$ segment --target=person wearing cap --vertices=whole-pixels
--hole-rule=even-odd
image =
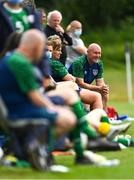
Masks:
[[[15,31],[21,33],[22,33],[27,30],[32,28],[39,29],[40,29],[40,25],[39,18],[35,11],[34,10],[27,7],[23,7],[22,4],[24,0],[8,0],[0,2],[0,24],[2,28],[0,28],[0,54],[3,49],[4,45],[5,44],[8,37],[11,33]]]

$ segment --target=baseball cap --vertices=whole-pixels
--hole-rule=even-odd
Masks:
[[[7,0],[8,3],[15,4],[19,4],[23,2],[25,0]]]

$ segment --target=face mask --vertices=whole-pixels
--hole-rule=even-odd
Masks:
[[[46,55],[50,60],[52,57],[52,52],[48,51],[46,51]]]
[[[74,31],[74,33],[78,38],[82,33],[82,29],[78,29]]]
[[[7,0],[7,2],[14,5],[16,4],[20,4],[24,1],[22,0]]]

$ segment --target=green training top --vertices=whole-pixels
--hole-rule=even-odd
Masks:
[[[60,61],[52,59],[50,62],[50,64],[52,71],[52,76],[53,78],[56,82],[63,81],[63,78],[68,74],[68,70],[66,68]]]
[[[17,52],[16,52],[12,54],[8,62],[9,67],[12,71],[13,72],[18,83],[22,91],[22,92],[27,93],[32,90],[38,89],[39,87],[39,85],[37,83],[34,75],[33,66],[27,58],[21,54]]]
[[[9,16],[10,17],[14,27],[15,27],[16,31],[20,33],[21,33],[29,29],[30,29],[30,25],[28,21],[28,16],[26,11],[21,8],[22,9],[16,10],[12,10],[9,8],[5,7],[6,10]]]
[[[89,84],[93,82],[93,80],[101,78],[103,78],[103,64],[101,60],[97,60],[99,61],[97,63],[89,64],[87,58],[87,56],[81,56],[73,62],[69,69],[69,74],[70,72],[73,76],[77,77],[85,79],[84,80],[84,82],[89,83]]]

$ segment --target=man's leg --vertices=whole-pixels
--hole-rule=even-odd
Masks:
[[[83,103],[88,104],[90,105],[91,109],[91,110],[96,109],[98,108],[103,109],[102,99],[100,93],[95,92],[85,89],[81,89],[80,93],[80,97]]]
[[[125,123],[117,125],[114,125],[110,124],[110,122],[105,111],[101,109],[96,109],[92,111],[85,116],[85,117],[90,125],[95,128],[98,133],[102,135],[107,137],[110,141],[111,140],[117,135],[121,132],[125,131],[129,128],[131,123]]]
[[[102,95],[103,108],[107,113],[107,103],[109,99],[109,94],[105,94],[107,95]]]
[[[87,114],[86,113],[83,108],[82,109],[80,98],[79,100],[78,94],[74,91],[66,89],[65,88],[64,93],[60,90],[51,91],[51,92],[47,94],[51,95],[55,95],[58,94],[62,97],[63,97],[67,105],[69,105],[72,109],[72,110],[76,116],[77,118],[77,124],[81,126],[81,129],[84,133],[84,130],[87,135],[93,137],[91,136],[96,136],[95,133],[96,135],[95,131],[94,131],[90,128],[88,122],[87,124],[87,120],[83,117]],[[82,129],[83,127],[83,131]]]
[[[66,89],[65,88],[64,92],[59,90],[55,91],[52,92],[52,91],[47,94],[52,95],[57,95],[57,94],[61,95],[64,99],[67,105],[69,105],[72,109],[77,118],[77,123],[76,127],[72,131],[70,135],[71,138],[74,143],[74,147],[77,155],[77,158],[80,159],[84,156],[83,153],[83,149],[81,143],[80,136],[80,132],[84,132],[88,137],[92,137],[93,138],[97,136],[96,131],[91,128],[90,127],[87,121],[84,117],[85,113],[86,114],[84,110],[81,105],[81,101],[79,99],[78,94],[74,91]],[[84,161],[85,162],[81,162],[86,164],[91,162],[90,161],[89,159],[88,159],[84,159]],[[83,159],[81,160],[83,161]]]

